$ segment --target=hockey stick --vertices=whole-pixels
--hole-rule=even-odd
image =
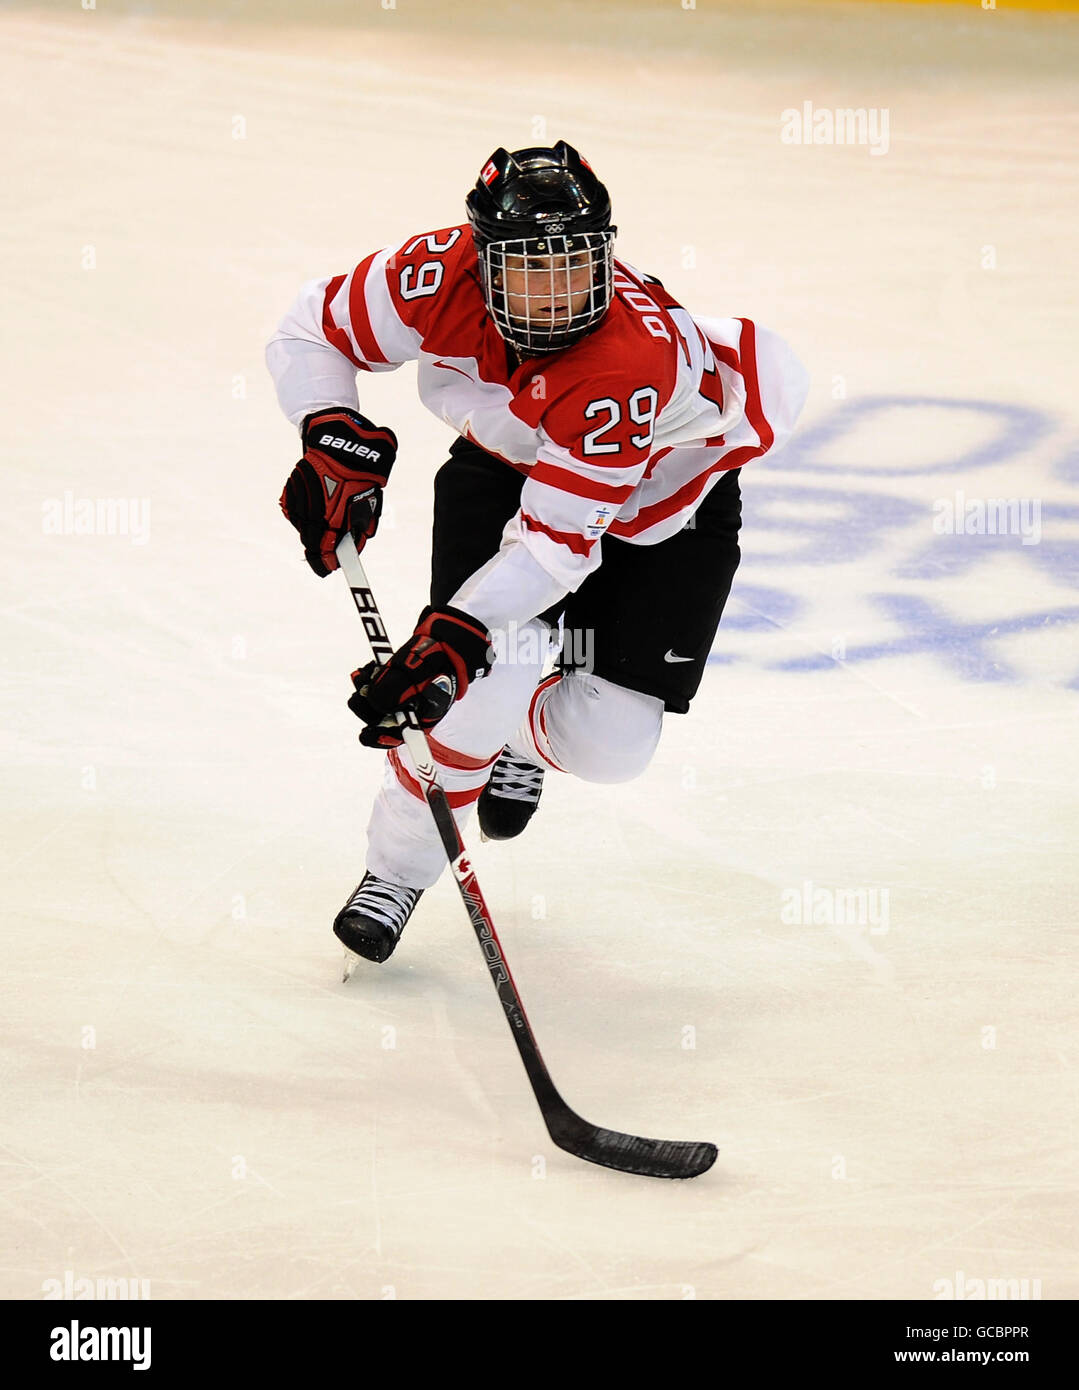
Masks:
[[[714,1144],[657,1140],[630,1135],[595,1126],[576,1114],[559,1095],[542,1058],[507,963],[490,914],[473,871],[444,789],[440,784],[426,734],[403,714],[398,724],[434,821],[551,1139],[560,1148],[580,1158],[606,1167],[649,1177],[687,1179],[706,1172],[717,1158]],[[393,650],[351,534],[346,534],[335,551],[378,665],[385,664]]]

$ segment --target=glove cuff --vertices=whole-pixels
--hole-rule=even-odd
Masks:
[[[322,425],[328,425],[334,420],[345,422],[364,430],[376,430],[376,426],[359,412],[345,406],[333,406],[311,412],[302,420],[300,428],[302,440],[306,443],[308,434],[313,422]]]
[[[493,656],[493,646],[490,632],[482,622],[462,610],[449,607],[437,609],[429,605],[421,613],[415,629],[416,635],[429,637],[444,647],[450,654],[459,659],[464,669],[465,681],[459,682],[463,691],[469,680],[488,673]]]

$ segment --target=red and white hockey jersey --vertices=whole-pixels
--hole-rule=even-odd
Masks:
[[[507,524],[499,553],[455,597],[455,602],[493,627],[527,619],[578,586],[599,563],[603,533],[634,544],[657,544],[683,527],[722,472],[748,463],[787,441],[804,403],[809,383],[805,370],[784,341],[746,319],[695,319],[655,281],[616,259],[614,300],[598,329],[568,349],[515,366],[486,308],[471,233],[467,225],[437,230],[367,256],[350,273],[307,283],[268,346],[267,359],[284,411],[295,424],[323,405],[357,406],[355,371],[387,371],[416,359],[422,403],[456,431],[526,475],[519,512]]]

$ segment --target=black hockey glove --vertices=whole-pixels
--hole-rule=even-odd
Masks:
[[[347,704],[367,726],[360,734],[360,741],[368,747],[393,748],[403,743],[395,716],[402,710],[411,710],[424,730],[434,727],[446,714],[453,703],[464,696],[472,679],[488,673],[494,655],[489,632],[479,621],[459,610],[426,608],[421,614],[412,638],[380,669],[373,661],[351,674],[355,690]]]
[[[397,438],[391,429],[377,427],[361,415],[343,406],[316,412],[305,419],[302,429],[304,456],[291,472],[279,502],[285,515],[300,534],[307,561],[316,574],[324,577],[338,568],[335,549],[345,532],[351,528],[359,552],[376,531],[382,508],[382,491],[396,456]]]

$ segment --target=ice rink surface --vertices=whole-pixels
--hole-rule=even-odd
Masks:
[[[525,6],[440,10],[400,0],[397,8],[258,6],[43,6],[0,13],[5,130],[2,716],[4,908],[0,1296],[36,1300],[50,1278],[149,1280],[153,1298],[931,1299],[963,1279],[1027,1279],[1047,1300],[1077,1297],[1075,953],[1079,665],[1079,412],[1075,409],[1078,19],[951,6]],[[450,876],[427,895],[393,960],[342,985],[330,920],[361,873],[366,814],[381,771],[343,702],[364,649],[343,581],[314,579],[276,502],[297,447],[262,365],[262,346],[303,280],[346,270],[370,250],[463,218],[463,197],[490,150],[561,139],[577,144],[612,190],[621,257],[656,275],[695,313],[752,316],[793,343],[815,382],[800,434],[784,456],[745,469],[744,563],[693,713],[668,719],[657,759],[640,781],[615,789],[550,779],[537,820],[516,843],[474,845],[476,867],[550,1069],[569,1102],[600,1125],[719,1144],[718,1165],[698,1181],[671,1185],[590,1168],[550,1146]],[[363,408],[402,439],[385,521],[365,559],[399,641],[424,602],[432,478],[451,436],[419,406],[412,368],[361,382]],[[887,110],[888,148],[783,141],[783,112]],[[990,498],[1013,499],[1011,534],[941,529]],[[77,518],[124,500],[116,534],[79,534]]]

